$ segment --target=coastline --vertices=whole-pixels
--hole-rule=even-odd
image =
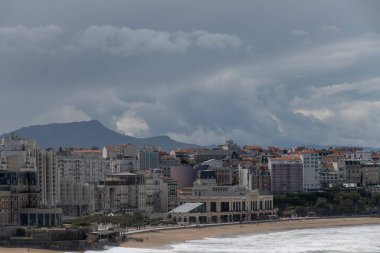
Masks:
[[[304,219],[267,222],[247,224],[229,224],[217,226],[206,226],[172,229],[131,234],[130,237],[142,240],[143,241],[132,240],[122,243],[119,247],[134,248],[146,248],[150,249],[166,247],[172,244],[181,243],[192,240],[199,240],[211,237],[231,237],[246,234],[263,233],[312,228],[321,228],[345,226],[368,225],[380,225],[380,218],[376,217],[344,217],[342,218]]]
[[[169,247],[171,244],[181,243],[192,240],[199,240],[212,237],[232,237],[247,234],[264,233],[284,231],[313,228],[323,228],[345,226],[374,225],[380,225],[380,217],[343,217],[339,218],[316,218],[277,221],[246,224],[225,224],[208,226],[190,227],[178,228],[150,231],[145,231],[133,234],[129,234],[130,241],[121,243],[119,247],[132,248],[140,248],[153,249]],[[64,251],[40,249],[16,248],[12,248],[0,247],[0,253],[59,253]]]

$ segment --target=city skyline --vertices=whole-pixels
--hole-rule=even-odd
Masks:
[[[301,144],[362,146],[367,147],[379,147],[379,121],[376,116],[379,108],[380,78],[378,73],[380,48],[379,3],[375,1],[320,1],[316,2],[292,1],[281,2],[275,1],[205,1],[196,5],[189,1],[80,1],[1,1],[0,6],[0,114],[2,118],[0,133],[6,133],[29,125],[97,119],[113,130],[137,137],[167,135],[178,141],[206,145],[222,143],[228,138],[242,144],[252,144],[289,146]]]

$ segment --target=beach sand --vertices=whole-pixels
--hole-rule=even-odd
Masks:
[[[337,226],[369,225],[372,224],[380,224],[380,218],[367,218],[362,217],[360,218],[348,218],[318,219],[309,219],[295,220],[279,221],[267,223],[245,224],[240,224],[217,226],[194,228],[186,228],[166,230],[151,232],[146,232],[130,235],[131,237],[143,239],[143,242],[132,240],[121,244],[121,247],[142,248],[157,248],[171,244],[185,242],[185,241],[202,239],[208,237],[214,237],[233,236],[250,233],[260,233],[307,228],[315,228]]]

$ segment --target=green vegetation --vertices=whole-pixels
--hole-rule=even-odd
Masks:
[[[17,228],[15,234],[15,236],[21,237],[25,237],[26,236],[26,232],[25,229],[21,228]]]
[[[120,224],[125,227],[126,226],[130,227],[135,226],[142,226],[146,224],[147,223],[144,216],[141,212],[135,212],[134,214],[130,215],[131,214],[121,215],[110,216],[100,215],[92,215],[65,221],[66,224],[70,224],[75,227],[85,226],[89,226],[92,223],[103,223]]]
[[[279,216],[289,216],[295,214],[299,216],[328,216],[351,215],[367,215],[378,214],[380,209],[380,193],[372,193],[364,189],[352,190],[341,189],[335,188],[337,189],[331,189],[321,192],[316,192],[293,194],[283,194],[274,196],[274,206],[278,208],[278,212]]]
[[[191,163],[189,159],[187,158],[180,158],[180,161],[181,165],[190,165]]]

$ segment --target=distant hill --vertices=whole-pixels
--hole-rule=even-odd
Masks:
[[[96,120],[67,123],[56,123],[44,125],[36,125],[22,128],[15,131],[18,135],[25,138],[36,139],[39,147],[43,148],[74,147],[78,147],[89,148],[95,146],[102,148],[103,146],[127,143],[130,143],[140,147],[147,145],[152,145],[160,147],[164,150],[168,151],[177,149],[198,147],[197,145],[178,142],[167,136],[158,136],[146,138],[137,138],[121,134],[107,128],[98,121]],[[7,134],[4,134],[0,137],[3,137]]]

